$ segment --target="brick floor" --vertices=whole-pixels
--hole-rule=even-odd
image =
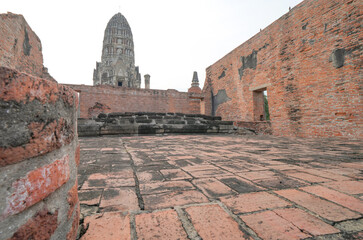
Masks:
[[[248,235],[240,230],[237,222],[232,219],[220,206],[216,205],[209,205],[205,206],[199,206],[189,207],[185,209],[189,216],[191,221],[200,237],[203,239],[218,239],[222,240],[227,239],[251,239]]]
[[[184,240],[182,239],[188,240],[187,235],[184,230],[176,212],[173,210],[166,210],[164,211],[160,211],[152,213],[146,213],[135,216],[136,230],[137,235],[139,239],[152,240],[167,239],[174,240],[172,239],[178,240],[176,239]]]
[[[130,137],[108,136],[93,138],[80,138],[81,148],[81,162],[78,170],[79,196],[81,207],[81,239],[269,239],[361,239],[363,230],[362,222],[363,206],[363,172],[361,141],[342,141],[331,139],[289,139],[269,136],[191,135],[172,135],[168,136],[138,136]]]

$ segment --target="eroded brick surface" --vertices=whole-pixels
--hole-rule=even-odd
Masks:
[[[253,239],[239,229],[238,223],[231,218],[220,206],[216,205],[208,205],[204,206],[190,207],[185,209],[189,216],[195,228],[199,235],[203,239]]]
[[[56,229],[58,225],[57,223],[58,211],[54,213],[49,212],[45,208],[39,212],[32,218],[27,221],[24,225],[20,227],[17,231],[9,240],[13,240],[34,239],[40,239],[45,240],[50,238]]]
[[[40,201],[52,193],[61,186],[68,181],[70,175],[69,160],[69,156],[67,155],[62,158],[57,160],[52,163],[43,167],[37,169],[28,173],[25,177],[13,182],[11,190],[11,194],[6,200],[6,207],[2,214],[0,218],[4,218],[10,215],[16,214],[22,211],[28,207]]]
[[[102,213],[104,214],[95,215],[84,218],[84,223],[88,228],[87,232],[82,236],[81,240],[115,240],[124,239],[126,240],[131,239],[130,234],[130,223],[129,216],[125,216],[120,213]]]
[[[135,217],[136,229],[137,235],[139,239],[148,239],[152,240],[165,239],[175,239],[186,240],[188,239],[187,235],[184,230],[176,212],[173,210],[166,210],[152,213],[148,213],[137,215]]]

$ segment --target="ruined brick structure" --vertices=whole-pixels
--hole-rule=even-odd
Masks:
[[[76,238],[79,221],[80,210],[77,189],[77,165],[79,164],[80,150],[77,137],[76,116],[76,110],[78,103],[77,94],[70,88],[60,85],[49,76],[43,66],[43,60],[40,41],[21,15],[8,13],[0,15],[0,134],[0,239],[66,239],[72,240]]]
[[[172,89],[164,90],[147,89],[127,88],[104,85],[100,86],[74,85],[65,84],[79,93],[80,105],[80,118],[89,118],[96,117],[101,112],[107,113],[116,112],[145,112],[168,113],[200,114],[203,108],[203,95],[199,86],[198,78],[192,83],[192,87],[186,92],[181,92]],[[145,75],[145,79],[149,79],[150,76]]]
[[[330,137],[339,136],[351,138],[363,138],[362,121],[363,117],[362,90],[362,63],[361,2],[357,0],[305,0],[266,28],[207,68],[206,79],[203,90],[205,97],[206,114],[214,114],[220,116],[225,120],[245,122],[265,121],[263,91],[267,91],[269,109],[273,134],[277,135],[307,137]]]
[[[141,77],[139,71],[139,67],[135,67],[134,45],[132,32],[127,20],[121,13],[117,13],[109,21],[105,30],[103,44],[101,62],[96,62],[96,68],[93,75],[93,85],[106,85],[127,87],[136,88],[140,88],[141,82]]]

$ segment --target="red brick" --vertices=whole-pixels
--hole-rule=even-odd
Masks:
[[[94,111],[96,104],[103,104],[105,112],[158,112],[165,113],[169,112],[192,113],[199,114],[201,113],[200,100],[204,95],[197,93],[180,92],[176,90],[166,90],[123,88],[103,85],[99,86],[71,85],[66,85],[81,93],[80,94],[80,117],[85,118],[93,117],[98,111]],[[123,102],[123,105],[118,103]]]
[[[160,171],[166,179],[171,180],[176,180],[191,179],[192,177],[180,169],[162,169]]]
[[[73,219],[70,231],[67,234],[66,239],[68,240],[72,240],[76,239],[78,232],[79,223],[80,219],[80,206],[78,203],[77,208],[75,214],[73,218]]]
[[[289,176],[301,179],[312,183],[327,182],[331,181],[332,180],[328,179],[312,175],[307,173],[301,172],[293,172],[287,171],[289,172],[282,172],[285,174]]]
[[[154,194],[166,192],[175,191],[181,191],[190,190],[194,189],[194,187],[190,182],[186,181],[167,181],[165,182],[160,182],[145,184],[140,184],[140,193],[143,194]]]
[[[174,210],[168,210],[164,211],[160,211],[151,213],[146,213],[135,216],[136,230],[138,238],[139,239],[157,240],[162,239],[178,239],[182,240],[183,239],[187,240],[188,238],[180,221],[177,214]]]
[[[289,203],[273,195],[266,192],[257,192],[255,193],[250,193],[237,195],[237,196],[221,198],[221,201],[230,208],[235,214],[251,212],[262,210],[283,207],[290,205]]]
[[[189,207],[184,210],[189,214],[191,221],[199,235],[203,239],[253,239],[247,235],[240,230],[238,223],[233,220],[220,206],[216,205],[207,205],[205,206],[201,206]]]
[[[287,240],[300,239],[310,237],[310,235],[303,232],[290,222],[281,217],[272,211],[267,211],[248,215],[241,216],[241,219],[251,228],[263,239],[278,239],[282,240],[286,239]]]
[[[67,200],[69,205],[68,216],[68,220],[71,217],[76,206],[79,205],[78,193],[77,189],[78,187],[78,183],[76,179],[75,185],[69,190],[68,195],[68,196]]]
[[[334,189],[345,193],[352,194],[362,194],[363,192],[363,181],[341,181],[337,182],[333,182],[325,183],[323,185]]]
[[[361,57],[359,50],[360,43],[361,13],[361,5],[359,1],[343,0],[336,2],[329,0],[305,0],[258,33],[207,68],[203,91],[205,95],[205,113],[212,116],[212,109],[217,116],[221,116],[225,120],[249,122],[260,121],[260,116],[264,114],[262,90],[267,89],[268,100],[272,131],[274,135],[309,137],[326,137],[363,138],[363,132],[360,126],[363,115],[360,89],[361,73],[360,75]],[[341,53],[345,63],[341,66],[336,65],[335,58],[337,52]],[[213,100],[218,95],[224,101],[218,104]],[[345,54],[351,50],[353,54]]]
[[[82,236],[81,240],[117,240],[121,239],[126,240],[131,239],[130,225],[130,221],[129,216],[125,216],[120,213],[115,212],[109,213],[106,212],[102,214],[89,216],[84,219],[84,225],[87,226],[88,224],[88,229],[86,233]]]
[[[332,190],[318,185],[314,186],[312,186],[301,188],[303,190],[313,194],[331,201],[341,205],[350,209],[358,212],[363,213],[363,202],[360,200],[351,196]]]
[[[10,196],[6,198],[6,207],[0,218],[4,218],[10,215],[16,214],[22,211],[28,207],[40,201],[52,193],[61,186],[68,181],[70,175],[69,162],[69,156],[67,155],[60,159],[56,160],[50,164],[34,170],[28,173],[25,177],[13,182],[12,187],[12,192]]]
[[[29,239],[46,240],[50,239],[50,238],[58,226],[57,222],[58,214],[58,210],[53,214],[49,212],[45,209],[44,209],[39,212],[32,218],[30,219],[23,225],[13,235],[9,240],[20,240]]]
[[[147,195],[143,196],[144,201],[146,210],[153,209],[159,209],[176,206],[180,206],[188,204],[199,203],[203,203],[208,202],[208,200],[204,195],[199,192],[195,190],[189,190],[191,191],[176,192],[172,192],[164,193],[153,195]]]
[[[327,178],[338,181],[344,181],[353,180],[350,178],[336,173],[326,172],[328,171],[323,171],[320,169],[304,169],[303,171],[308,173],[314,175],[322,177]]]
[[[32,135],[32,137],[28,143],[22,146],[5,148],[0,148],[0,166],[5,166],[11,164],[17,163],[29,158],[45,154],[61,147],[64,145],[68,144],[72,141],[74,137],[73,126],[68,123],[64,118],[60,118],[58,121],[56,120],[46,125],[43,123],[33,122],[28,125],[29,129]]]
[[[251,180],[256,180],[267,179],[274,176],[276,174],[272,171],[250,171],[252,172],[248,172],[238,173],[237,175],[244,178]]]
[[[285,209],[277,209],[273,210],[276,214],[292,223],[293,225],[297,227],[303,231],[315,236],[316,235],[320,235],[338,233],[339,231],[340,230],[336,229],[330,225],[311,215],[307,213],[300,209],[294,208],[289,208]]]
[[[100,208],[105,208],[105,210],[117,210],[124,211],[139,210],[138,202],[136,194],[134,189],[130,188],[110,188],[104,190],[103,194],[101,199]]]
[[[227,195],[231,195],[235,193],[232,189],[228,187],[224,184],[217,180],[212,178],[209,178],[205,179],[198,179],[193,181],[193,184],[197,186],[200,190],[201,189],[204,194],[209,197],[213,198]]]
[[[75,152],[75,162],[78,167],[80,163],[80,145],[78,145]]]
[[[361,216],[347,209],[337,205],[321,199],[310,194],[306,193],[293,189],[285,190],[276,191],[276,193],[306,208],[322,217],[331,221],[340,221],[350,219],[358,218]]]

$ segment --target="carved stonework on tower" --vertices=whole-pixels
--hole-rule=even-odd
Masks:
[[[134,46],[132,32],[130,27],[125,17],[121,13],[117,13],[109,21],[105,30],[103,44],[101,62],[96,62],[96,68],[93,75],[93,84],[96,85],[105,85],[104,84],[116,86],[140,88],[141,80],[138,66],[135,68]]]

